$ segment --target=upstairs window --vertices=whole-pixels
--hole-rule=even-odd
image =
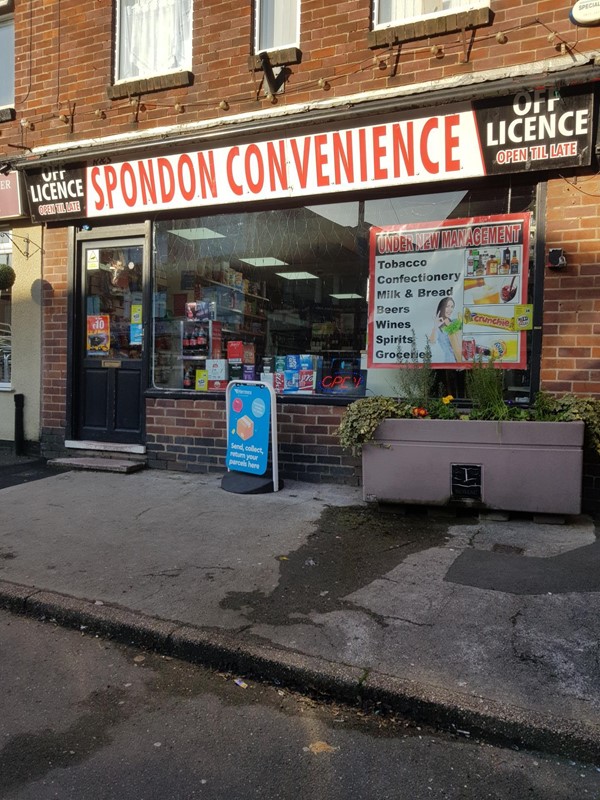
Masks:
[[[273,50],[299,46],[300,0],[256,0],[256,21],[255,25],[256,33],[255,47],[257,52]]]
[[[117,40],[116,81],[132,80],[191,69],[192,37],[192,0],[117,0],[118,21]]]
[[[14,19],[12,14],[3,13],[3,6],[0,2],[0,75],[2,76],[0,80],[0,107],[14,107]]]
[[[411,22],[422,18],[467,11],[484,6],[489,4],[480,0],[374,0],[374,27],[383,27]]]

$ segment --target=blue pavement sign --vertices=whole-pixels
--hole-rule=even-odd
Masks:
[[[266,384],[238,382],[234,381],[228,385],[227,410],[228,425],[226,463],[228,470],[258,475],[262,475],[266,472],[268,463],[271,410],[271,394]]]

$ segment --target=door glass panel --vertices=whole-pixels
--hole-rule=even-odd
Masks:
[[[85,357],[117,358],[121,360],[142,359],[142,325],[143,319],[142,296],[143,245],[119,245],[117,246],[86,246],[84,250],[85,290],[85,322],[84,339]]]

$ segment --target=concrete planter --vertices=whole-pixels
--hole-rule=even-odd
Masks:
[[[465,505],[491,509],[556,514],[579,514],[581,509],[584,422],[509,422],[388,419],[381,423],[372,444],[363,447],[363,498],[368,501],[434,505]]]

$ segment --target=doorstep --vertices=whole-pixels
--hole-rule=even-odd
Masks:
[[[74,470],[84,470],[127,474],[139,471],[145,468],[146,464],[142,461],[135,461],[123,459],[95,457],[66,457],[51,459],[47,462],[49,466],[55,466],[68,467]]]
[[[64,444],[66,449],[109,452],[133,454],[146,454],[146,449],[145,445],[117,443],[111,442],[105,442],[86,440],[66,440]]]

